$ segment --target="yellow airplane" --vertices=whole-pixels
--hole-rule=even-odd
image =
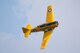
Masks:
[[[42,49],[46,48],[46,47],[48,43],[52,33],[55,28],[56,27],[57,27],[59,23],[57,23],[59,22],[54,20],[54,15],[52,7],[52,5],[49,5],[47,9],[47,10],[46,23],[45,23],[34,28],[33,29],[29,23],[25,28],[23,26],[22,29],[25,37],[27,37],[33,32],[38,32],[43,31],[44,33],[44,35],[42,41],[41,47]]]

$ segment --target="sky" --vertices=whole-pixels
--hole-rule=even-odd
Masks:
[[[0,0],[0,53],[80,53],[80,14],[79,16],[80,12],[80,1],[78,0]],[[53,5],[54,13],[55,20],[59,22],[59,26],[55,29],[52,35],[47,47],[46,48],[42,50],[41,48],[40,50],[41,41],[42,43],[43,32],[33,33],[27,38],[24,38],[23,33],[21,28],[26,26],[29,22],[31,24],[33,28],[38,25],[44,23],[45,23],[46,13],[46,9],[48,5]]]

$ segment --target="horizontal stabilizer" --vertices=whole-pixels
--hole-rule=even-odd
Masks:
[[[27,28],[22,27],[23,32],[26,39],[30,34],[32,29],[32,28],[30,24],[29,24],[25,27]]]

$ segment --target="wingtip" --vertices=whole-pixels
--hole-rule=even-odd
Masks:
[[[48,8],[53,6],[51,5],[51,3],[48,7]]]
[[[42,45],[41,48],[41,49],[45,49],[47,47]]]
[[[28,37],[25,33],[24,36],[25,38],[29,38]]]
[[[41,47],[41,49],[46,49],[43,47]]]

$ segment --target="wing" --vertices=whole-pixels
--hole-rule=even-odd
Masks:
[[[48,42],[49,41],[53,30],[51,30],[47,32],[44,32],[44,35],[42,41],[41,48],[43,49],[47,46]]]
[[[54,13],[52,7],[52,5],[49,5],[47,9],[47,11],[46,22],[54,22]]]

